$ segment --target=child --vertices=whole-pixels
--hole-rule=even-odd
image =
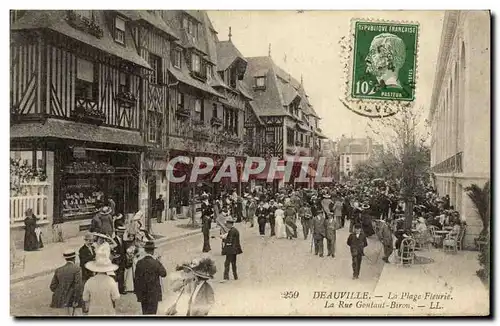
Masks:
[[[367,246],[367,242],[366,237],[362,234],[361,229],[361,225],[355,223],[354,228],[354,232],[350,234],[347,240],[347,245],[350,246],[350,249],[352,257],[353,279],[358,279],[361,265],[362,257],[364,254],[363,249]]]

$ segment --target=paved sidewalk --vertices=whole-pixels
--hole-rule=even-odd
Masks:
[[[417,251],[416,256],[430,258],[433,262],[408,266],[404,266],[395,263],[395,253],[391,258],[391,264],[385,265],[374,292],[373,296],[381,296],[380,300],[385,300],[388,305],[392,300],[388,300],[390,293],[401,296],[404,292],[415,296],[422,295],[421,299],[417,297],[412,298],[398,299],[396,303],[411,304],[411,314],[441,316],[452,315],[456,316],[485,315],[489,314],[489,291],[476,275],[476,271],[480,268],[477,257],[479,253],[475,251],[460,251],[455,254],[444,252],[440,249],[434,249],[429,250]],[[402,308],[385,309],[385,313],[392,315],[408,314],[408,308]],[[426,293],[435,294],[451,294],[451,299],[439,299],[435,297],[425,297]]]
[[[25,255],[25,266],[23,270],[19,265],[15,267],[10,276],[11,283],[19,282],[28,279],[52,273],[57,268],[63,264],[62,252],[67,249],[73,249],[77,250],[84,244],[83,236],[66,239],[65,242],[46,244],[44,248],[38,251],[30,252],[26,252],[22,250],[17,250],[16,255],[20,256]],[[157,223],[153,220],[152,229],[152,233],[163,236],[155,241],[159,247],[174,241],[193,235],[201,233],[201,227],[192,228],[187,226],[192,223],[190,219],[179,219],[172,221],[172,220],[161,223]]]

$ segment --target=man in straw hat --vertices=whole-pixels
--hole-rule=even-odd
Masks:
[[[64,315],[74,315],[75,308],[80,305],[82,286],[82,277],[80,267],[76,265],[75,260],[76,258],[76,254],[74,250],[66,250],[63,254],[66,264],[56,269],[50,285],[50,289],[53,293],[50,308],[58,308],[57,313]]]
[[[85,303],[85,309],[89,315],[98,316],[115,315],[115,303],[120,297],[118,286],[114,279],[107,275],[114,273],[118,268],[118,266],[112,263],[108,254],[104,251],[97,251],[95,260],[86,263],[85,267],[96,274],[86,282],[84,288],[82,298]]]
[[[391,255],[393,251],[393,236],[390,228],[388,225],[385,220],[377,220],[377,224],[378,224],[377,228],[378,230],[377,235],[383,246],[384,253],[384,257],[382,259],[384,262],[389,263],[389,258]]]
[[[234,280],[238,279],[236,260],[237,255],[242,254],[242,248],[241,248],[239,231],[234,227],[235,220],[230,216],[226,221],[226,225],[229,230],[226,234],[220,235],[223,240],[224,248],[223,246],[222,254],[226,256],[224,267],[224,278],[223,282],[229,279],[229,268],[231,264]]]
[[[157,258],[153,257],[156,246],[151,240],[144,245],[145,257],[141,259],[137,262],[134,279],[134,287],[138,302],[141,302],[142,312],[143,315],[152,315],[157,314],[158,302],[162,300],[162,292],[161,279],[167,276],[166,270],[162,263]]]

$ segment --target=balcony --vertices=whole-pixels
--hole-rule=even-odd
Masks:
[[[98,109],[97,104],[94,100],[85,98],[76,98],[76,107],[74,111],[72,111],[71,116],[76,120],[80,122],[98,125],[100,125],[105,121],[106,117],[104,113]]]
[[[195,140],[202,141],[206,141],[210,140],[211,136],[211,130],[209,126],[205,125],[204,121],[195,120],[194,122],[193,120],[193,137]]]
[[[459,152],[438,164],[431,168],[434,173],[461,173],[463,172],[462,161],[463,152]]]

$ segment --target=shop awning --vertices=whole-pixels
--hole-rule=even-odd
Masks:
[[[298,129],[305,132],[309,132],[310,130],[306,125],[301,123],[297,123],[296,125],[297,129]]]
[[[142,137],[138,131],[132,131],[75,122],[55,119],[48,119],[45,123],[35,122],[16,124],[10,126],[10,138],[51,138],[70,139],[89,142],[103,143],[120,144],[134,146],[143,146],[145,145]]]
[[[318,131],[317,129],[315,132],[317,136],[321,139],[328,139],[328,137],[323,134],[324,133]]]

